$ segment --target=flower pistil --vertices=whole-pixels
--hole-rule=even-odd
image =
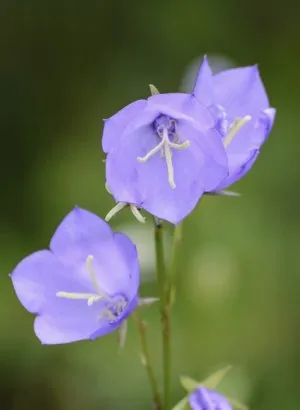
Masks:
[[[187,140],[182,143],[180,134],[178,132],[175,119],[169,117],[165,115],[161,115],[153,122],[154,129],[161,141],[143,157],[138,157],[137,160],[142,163],[146,162],[154,155],[160,151],[161,156],[165,158],[167,167],[168,175],[168,181],[171,188],[176,188],[174,177],[174,170],[172,160],[172,153],[171,148],[178,150],[182,150],[187,148],[190,146],[190,142],[191,141]]]

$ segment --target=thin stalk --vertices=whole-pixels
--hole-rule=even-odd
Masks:
[[[160,309],[162,332],[163,360],[163,375],[164,397],[164,410],[171,410],[171,355],[170,332],[170,327],[168,307],[166,303],[167,278],[166,273],[164,254],[163,237],[163,225],[155,219],[155,242],[156,264],[157,281],[159,290],[160,302]]]
[[[182,239],[183,223],[181,223],[176,226],[174,230],[172,246],[171,253],[170,265],[169,269],[168,282],[166,293],[166,304],[168,307],[168,313],[170,314],[171,307],[172,301],[172,293],[174,289],[174,282],[177,270],[179,254],[179,249],[181,242]]]
[[[142,361],[146,369],[151,388],[154,403],[155,407],[155,410],[163,410],[161,399],[156,379],[149,352],[146,330],[146,324],[140,316],[138,308],[133,314],[133,317],[136,323],[139,332],[142,352]]]

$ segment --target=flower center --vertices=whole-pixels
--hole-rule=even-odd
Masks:
[[[111,323],[118,319],[122,314],[126,308],[129,302],[127,297],[123,294],[119,293],[112,295],[108,294],[102,290],[97,280],[93,266],[93,261],[94,257],[91,255],[89,255],[86,260],[86,268],[89,273],[92,284],[95,290],[95,293],[88,293],[70,292],[60,291],[56,293],[56,296],[68,299],[77,300],[86,300],[89,307],[91,306],[96,302],[101,300],[105,302],[104,306],[97,320],[105,318]]]
[[[182,150],[188,148],[190,144],[190,140],[187,140],[182,143],[180,134],[178,133],[176,120],[166,115],[162,114],[155,119],[153,123],[153,127],[160,140],[158,144],[143,157],[138,157],[137,160],[142,163],[146,162],[154,155],[160,151],[161,157],[165,159],[167,168],[169,185],[174,189],[176,186],[174,178],[174,170],[172,160],[172,148],[178,150]]]
[[[128,304],[128,300],[126,296],[125,295],[120,293],[115,295],[111,297],[107,300],[107,304],[100,314],[97,319],[99,320],[103,318],[107,319],[109,323],[113,323],[114,322],[122,315],[126,308]]]

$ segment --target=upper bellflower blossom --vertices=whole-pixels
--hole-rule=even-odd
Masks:
[[[204,192],[214,190],[228,174],[228,167],[227,156],[218,132],[215,128],[216,121],[212,113],[191,94],[155,94],[146,100],[140,100],[132,103],[105,121],[102,143],[104,152],[107,153],[106,164],[106,176],[107,186],[117,202],[133,204],[146,210],[157,217],[177,224],[193,210]]]
[[[225,397],[219,393],[213,390],[208,389],[204,387],[200,387],[189,395],[189,403],[191,410],[233,410],[231,405]]]
[[[94,339],[109,333],[124,325],[124,321],[138,304],[138,290],[140,277],[137,253],[134,245],[127,236],[121,233],[113,233],[108,224],[94,214],[79,208],[75,208],[64,219],[58,227],[50,242],[50,250],[43,250],[35,252],[21,261],[14,270],[11,275],[14,288],[19,299],[28,311],[37,315],[34,325],[34,331],[43,344],[53,344],[66,343],[86,339]]]
[[[228,156],[229,174],[219,185],[215,191],[222,190],[241,178],[249,171],[259,154],[261,145],[265,142],[271,130],[275,118],[276,110],[270,107],[269,100],[259,74],[257,66],[253,66],[229,69],[214,75],[211,70],[206,57],[205,57],[199,71],[193,92],[193,95],[207,107],[216,117],[219,131]]]

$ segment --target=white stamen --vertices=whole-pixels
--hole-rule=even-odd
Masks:
[[[123,202],[119,202],[111,209],[105,217],[105,221],[108,222],[117,214],[123,209],[127,206],[127,203]]]
[[[103,292],[97,281],[96,275],[93,266],[93,262],[94,258],[93,255],[88,255],[86,262],[86,268],[89,273],[92,284],[95,289],[96,293],[84,293],[70,292],[60,291],[56,293],[57,298],[58,297],[74,300],[86,300],[88,306],[92,306],[96,302],[103,300],[105,301],[105,305],[100,307],[102,308],[101,313],[97,317],[97,321],[98,321],[104,318],[111,322],[115,320],[122,314],[128,303],[128,300],[123,296],[119,296],[118,300],[114,300],[114,297],[107,294]]]
[[[175,131],[174,138],[174,142],[169,141],[169,131],[167,127],[162,127],[157,131],[162,140],[151,150],[143,157],[137,157],[137,160],[142,163],[144,163],[159,151],[160,151],[160,156],[165,158],[167,167],[168,177],[168,181],[171,188],[174,189],[176,188],[174,177],[174,170],[172,162],[172,153],[171,148],[179,150],[184,150],[190,146],[190,142],[191,141],[187,140],[180,144],[180,136],[176,130],[176,122],[174,122]]]
[[[162,141],[156,146],[151,150],[143,157],[137,157],[137,160],[142,163],[146,162],[149,158],[155,154],[161,149],[164,147],[164,139],[162,139]]]
[[[93,255],[88,255],[87,259],[86,260],[86,267],[90,275],[91,281],[98,295],[103,295],[103,293],[99,286],[97,282],[96,276],[93,267],[93,262],[94,258]]]
[[[92,295],[88,300],[87,302],[88,306],[94,305],[92,304],[100,300],[105,298],[105,296],[104,295],[100,296],[102,295]]]
[[[134,204],[130,204],[130,209],[132,213],[137,220],[137,221],[141,223],[145,223],[146,222],[146,218],[145,218]]]
[[[90,275],[91,281],[95,289],[96,293],[86,293],[68,292],[60,291],[56,293],[56,296],[68,299],[77,300],[87,300],[88,307],[92,305],[96,302],[102,299],[105,299],[107,296],[101,289],[97,281],[95,273],[92,265],[94,257],[91,255],[89,255],[86,260],[86,267]]]
[[[172,161],[172,153],[170,148],[168,138],[166,141],[165,139],[164,152],[167,166],[168,176],[168,180],[171,187],[171,188],[175,189],[176,187],[176,185],[174,179],[174,171]],[[165,130],[164,133],[166,133],[169,131]]]
[[[183,150],[189,147],[190,146],[190,142],[191,141],[188,140],[184,141],[185,142],[178,144],[180,143],[174,143],[169,141],[168,145],[172,148],[179,150]]]
[[[224,147],[226,147],[231,143],[233,139],[242,127],[252,119],[253,118],[249,115],[246,116],[242,118],[236,118],[233,122],[230,128],[228,133],[225,138],[223,142]]]
[[[88,300],[92,298],[98,297],[99,296],[91,293],[76,293],[60,291],[55,294],[57,295],[55,296],[69,299],[80,300]]]

